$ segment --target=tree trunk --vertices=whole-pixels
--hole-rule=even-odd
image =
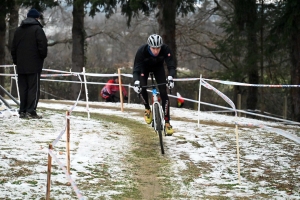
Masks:
[[[5,12],[5,8],[4,6],[0,6],[0,65],[5,65],[5,37],[6,27],[5,16],[6,18]],[[5,76],[0,76],[0,84],[4,89],[5,87],[4,82]],[[4,73],[4,68],[2,67],[0,67],[0,73]],[[4,96],[4,91],[0,90],[0,95],[3,96]]]
[[[18,26],[19,20],[19,12],[18,14],[20,6],[21,5],[16,5],[15,3],[15,6],[10,10],[9,27],[8,45],[8,47],[9,51],[11,51],[12,42],[14,35],[15,32]]]
[[[72,11],[73,17],[72,38],[72,71],[75,72],[81,72],[83,71],[84,63],[84,33],[85,35],[84,26],[84,2],[81,0],[74,0],[73,5],[73,13]],[[77,83],[73,83],[72,86],[72,99],[77,99],[80,89],[81,85]],[[79,81],[77,77],[73,77],[74,82],[75,81]]]
[[[159,10],[158,16],[157,18],[159,26],[159,33],[162,37],[163,38],[163,42],[169,46],[173,54],[175,61],[176,68],[177,64],[177,51],[175,35],[176,33],[176,21],[175,23],[176,15],[176,1],[170,0],[166,0],[164,1],[160,1],[158,6]]]
[[[248,45],[246,60],[246,69],[248,73],[248,77],[250,85],[251,84],[257,84],[259,83],[258,64],[258,55],[257,34],[257,29],[255,25],[257,20],[256,0],[247,0],[248,8],[245,12],[247,13],[247,21],[246,26]],[[257,105],[257,101],[258,89],[257,87],[249,87],[248,91],[247,104],[247,109],[255,110]]]
[[[261,0],[261,4],[260,21],[261,21],[260,24],[260,84],[264,84],[264,17],[265,19],[264,15],[265,11],[264,6],[265,8],[264,4],[265,4],[264,0]],[[262,114],[264,114],[265,110],[265,102],[264,87],[261,87],[260,90],[260,109]]]
[[[291,84],[294,85],[300,85],[300,33],[292,35],[291,48],[291,62],[292,64],[291,69]],[[292,87],[291,90],[291,97],[292,115],[292,119],[296,121],[300,122],[300,89]]]
[[[10,11],[9,28],[8,45],[9,53],[11,50],[12,42],[14,35],[15,32],[18,26],[19,20],[19,11],[20,5],[15,4],[15,5]],[[11,95],[15,97],[17,97],[18,96],[16,87],[16,83],[13,79],[12,84],[12,88]],[[10,68],[10,73],[13,74],[15,73],[13,68]],[[11,59],[8,64],[13,64],[12,59]]]
[[[158,16],[157,18],[159,26],[159,34],[162,36],[164,44],[168,45],[170,48],[173,54],[175,63],[175,67],[177,67],[177,51],[175,35],[176,33],[176,21],[175,23],[176,17],[176,1],[170,0],[166,0],[164,1],[160,1],[158,6],[159,10]],[[170,99],[170,105],[175,106],[177,105],[177,99],[171,98]],[[176,86],[172,91],[172,93],[176,95]],[[176,73],[175,76],[176,78]]]

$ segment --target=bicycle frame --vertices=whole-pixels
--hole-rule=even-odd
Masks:
[[[163,111],[161,105],[158,100],[157,94],[158,94],[156,89],[155,87],[153,88],[152,89],[153,102],[152,107],[152,113],[156,113],[155,112],[155,108],[158,108],[159,110],[160,117],[161,121],[161,127],[158,127],[156,123],[157,122],[156,117],[158,117],[154,114],[153,115],[153,126],[155,130],[155,131],[164,130],[163,127],[164,122],[164,118]],[[158,106],[155,106],[156,105]]]
[[[163,126],[164,122],[164,116],[162,107],[158,100],[158,93],[156,88],[156,84],[155,86],[153,78],[153,73],[150,73],[152,84],[151,86],[152,90],[152,94],[153,100],[152,107],[153,119],[152,126],[153,126],[155,131],[162,131],[164,130]],[[157,122],[155,113],[155,108],[157,108],[159,109],[158,113],[159,113],[161,127],[158,127],[156,123]],[[155,106],[156,105],[158,106]]]
[[[152,100],[153,98],[152,106],[151,111],[152,109],[152,114],[153,118],[152,122],[152,126],[157,134],[159,135],[159,140],[161,149],[161,153],[164,154],[163,139],[163,132],[165,136],[166,135],[164,126],[165,122],[164,117],[164,113],[161,105],[159,101],[158,100],[158,93],[156,87],[156,86],[165,84],[167,83],[155,84],[154,83],[153,76],[153,72],[150,72],[151,77],[152,85],[147,86],[143,86],[143,87],[148,88],[152,88]]]

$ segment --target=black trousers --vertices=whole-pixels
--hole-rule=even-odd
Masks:
[[[165,74],[164,67],[159,67],[154,70],[144,69],[143,72],[140,77],[140,82],[141,86],[145,86],[147,85],[147,81],[149,76],[149,72],[153,72],[155,79],[157,84],[164,83],[166,83],[166,78]],[[164,117],[166,122],[169,122],[170,118],[169,111],[170,104],[169,99],[167,92],[167,88],[166,85],[159,85],[158,87],[161,99],[162,99],[162,105],[164,112]],[[150,109],[150,107],[148,97],[148,93],[146,88],[142,88],[142,90],[141,95],[146,109]]]
[[[32,74],[18,74],[18,83],[20,98],[20,106],[19,113],[23,112],[27,112],[32,114],[34,115],[36,114],[36,110],[40,95],[40,73],[36,73]]]

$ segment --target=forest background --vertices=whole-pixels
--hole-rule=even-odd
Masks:
[[[11,43],[15,30],[25,17],[29,9],[33,7],[43,13],[41,20],[48,39],[48,56],[45,61],[44,68],[49,69],[56,69],[65,71],[82,72],[83,67],[90,73],[116,73],[119,67],[123,73],[131,73],[135,54],[139,46],[146,43],[147,38],[150,34],[157,33],[162,35],[164,41],[172,50],[176,58],[177,72],[176,77],[199,77],[210,78],[255,84],[290,85],[300,85],[300,2],[296,0],[204,0],[200,1],[188,0],[150,0],[146,1],[134,0],[18,0],[1,0],[0,9],[0,65],[12,64],[10,53]],[[300,91],[298,87],[248,87],[224,85],[215,82],[214,86],[225,94],[237,105],[237,95],[242,94],[242,108],[249,111],[271,114],[277,116],[282,116],[284,103],[288,105],[287,118],[300,122]],[[80,84],[52,82],[43,81],[41,85],[41,98],[71,99],[76,100],[80,88]],[[194,99],[198,96],[199,82],[177,82],[174,92],[178,91],[183,97]],[[203,90],[201,96],[201,101],[222,105],[227,105],[223,100],[209,91]],[[98,94],[102,86],[96,85],[88,85],[89,101],[101,101]],[[0,84],[7,89],[10,88],[10,77],[0,75]],[[106,82],[109,78],[95,77],[88,77],[88,81],[95,82]],[[0,74],[13,72],[11,68],[0,68]],[[56,79],[79,80],[75,77],[56,77]],[[133,92],[131,98],[132,103],[140,101]],[[123,84],[133,83],[131,78],[123,78]],[[185,107],[190,108],[195,108],[192,102],[186,102]],[[202,105],[201,110],[215,110],[210,107]],[[0,96],[5,94],[0,90]],[[83,92],[82,99],[86,98]]]

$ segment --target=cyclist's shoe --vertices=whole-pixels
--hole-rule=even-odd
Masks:
[[[165,123],[165,127],[166,135],[169,136],[173,136],[171,135],[175,132],[174,131],[171,125],[169,124],[171,123]]]
[[[145,112],[144,118],[146,123],[149,124],[152,122],[152,113],[150,109],[146,109]]]

